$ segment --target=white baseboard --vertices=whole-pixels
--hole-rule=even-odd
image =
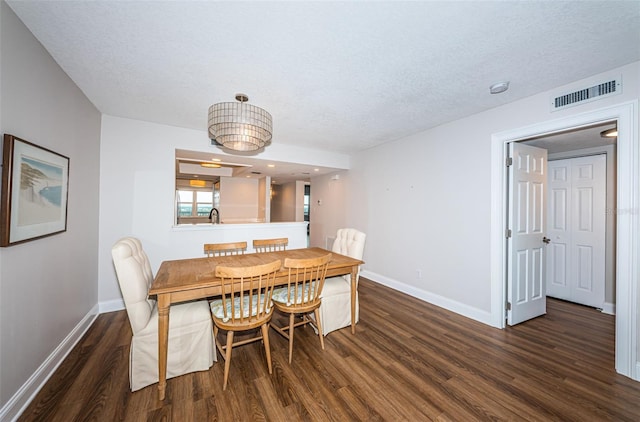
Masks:
[[[15,421],[29,404],[62,362],[75,346],[98,316],[98,305],[96,304],[47,358],[40,366],[11,398],[0,410],[0,421]]]
[[[487,311],[483,311],[467,305],[420,289],[375,273],[363,269],[359,275],[368,279],[429,303],[485,324],[492,325],[491,320],[491,312]]]
[[[110,312],[123,310],[125,309],[124,300],[122,299],[115,299],[115,300],[100,302],[99,305],[99,312],[100,314]]]

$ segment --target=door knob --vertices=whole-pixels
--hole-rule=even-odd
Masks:
[[[548,244],[550,243],[551,239],[547,238],[548,237],[543,237],[543,243]]]

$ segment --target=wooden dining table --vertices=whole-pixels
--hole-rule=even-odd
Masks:
[[[171,304],[221,295],[221,281],[214,276],[216,265],[234,266],[241,267],[258,265],[272,262],[277,259],[284,263],[284,258],[311,258],[321,256],[331,252],[322,248],[314,247],[273,252],[213,257],[207,257],[164,261],[159,268],[149,292],[149,297],[156,296],[158,309],[158,333],[159,399],[164,401],[166,386],[167,352],[168,345],[169,311]],[[351,274],[351,332],[355,335],[355,327],[357,280],[358,267],[365,262],[346,256],[332,252],[332,256],[328,265],[327,277]],[[288,274],[283,267],[276,277],[276,285],[287,284]]]

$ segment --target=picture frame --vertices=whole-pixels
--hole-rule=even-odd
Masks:
[[[0,247],[10,246],[64,232],[67,228],[68,187],[69,175],[69,158],[20,138],[9,134],[4,135],[2,166],[2,180],[0,200]]]

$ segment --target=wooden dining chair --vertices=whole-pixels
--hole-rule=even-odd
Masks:
[[[285,258],[284,265],[288,272],[288,282],[286,286],[275,289],[272,298],[275,308],[280,312],[289,314],[289,325],[282,327],[272,326],[275,330],[289,340],[289,364],[292,360],[294,333],[294,328],[310,323],[315,323],[309,317],[310,312],[314,313],[318,332],[322,349],[324,350],[324,343],[320,318],[318,310],[321,304],[320,296],[322,292],[328,265],[332,255],[331,253],[319,257],[303,259]],[[302,315],[302,320],[295,323],[295,315]]]
[[[217,265],[215,269],[215,276],[221,279],[222,294],[220,298],[214,299],[210,305],[214,327],[213,332],[216,346],[225,360],[223,391],[227,386],[232,348],[263,339],[269,373],[272,374],[272,368],[268,333],[269,325],[273,312],[272,297],[276,274],[281,269],[281,260],[276,260],[270,263],[260,265],[244,267],[229,267]],[[259,327],[261,329],[255,337],[233,343],[235,332],[254,329]],[[219,329],[227,332],[226,344],[222,345],[218,337]]]
[[[204,250],[205,254],[209,257],[221,256],[236,255],[243,255],[247,247],[247,241],[241,242],[220,243],[210,244],[204,244]]]
[[[256,252],[260,253],[267,252],[284,251],[288,245],[288,238],[275,238],[271,239],[257,239],[253,240],[253,247]]]

